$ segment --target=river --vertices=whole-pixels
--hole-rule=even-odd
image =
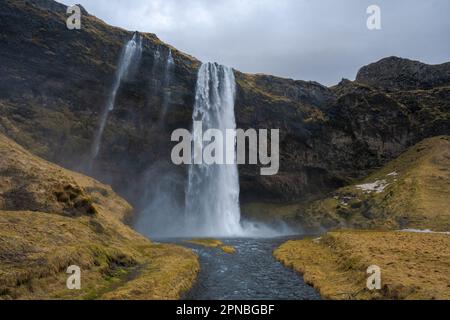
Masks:
[[[284,242],[293,238],[280,237],[282,238],[258,239],[243,238],[239,239],[220,239],[225,245],[232,246],[236,249],[236,253],[230,254],[224,252],[218,248],[210,248],[187,243],[183,241],[171,241],[193,249],[199,256],[201,269],[196,282],[192,289],[185,295],[184,299],[191,300],[313,300],[320,299],[320,295],[310,286],[305,283],[300,275],[290,269],[285,267],[272,256],[273,250]]]

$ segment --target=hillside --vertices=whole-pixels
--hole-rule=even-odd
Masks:
[[[424,138],[450,133],[449,102],[450,90],[445,77],[447,65],[420,68],[420,77],[428,80],[424,86],[397,86],[388,90],[376,79],[385,78],[385,62],[379,61],[361,71],[356,81],[345,80],[336,86],[329,88],[314,82],[279,78],[270,75],[235,73],[237,85],[235,110],[237,125],[241,128],[280,128],[281,167],[278,176],[260,176],[258,166],[243,166],[239,167],[242,203],[249,204],[264,198],[266,202],[281,204],[322,198],[329,192],[366,176]],[[86,172],[84,164],[90,152],[94,135],[112,83],[122,47],[132,37],[133,32],[110,26],[84,11],[82,30],[68,30],[65,25],[65,6],[50,0],[8,0],[0,2],[0,18],[4,26],[0,31],[0,131],[39,156],[70,169]],[[183,202],[186,168],[173,166],[170,160],[170,134],[175,128],[191,128],[196,79],[200,61],[162,42],[154,34],[142,33],[143,41],[142,59],[136,74],[123,82],[118,91],[115,108],[108,118],[98,159],[90,174],[109,184],[139,210],[144,205],[140,199],[168,175],[179,182],[171,188],[175,201]],[[164,59],[171,49],[175,65],[169,84],[165,83]],[[411,70],[409,60],[399,58],[389,60],[389,68]],[[165,103],[169,105],[164,120],[161,114]],[[398,83],[400,78],[383,83]]]
[[[399,229],[407,228],[428,229],[439,231],[450,231],[450,201],[448,197],[450,193],[450,139],[447,135],[427,139],[414,146],[394,160],[365,178],[353,184],[333,192],[330,197],[315,202],[298,214],[298,218],[306,222],[317,219],[321,225],[360,228],[376,228]]]
[[[132,208],[127,202],[115,194],[111,188],[90,178],[59,167],[33,155],[6,137],[0,136],[0,299],[112,299],[117,298],[152,299],[175,299],[192,285],[199,267],[196,255],[189,250],[172,245],[155,244],[135,232],[123,222],[131,218]],[[82,273],[82,290],[67,290],[66,285],[67,276],[66,270],[69,265],[79,265]]]

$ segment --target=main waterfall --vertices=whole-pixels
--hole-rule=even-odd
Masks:
[[[242,235],[243,231],[240,222],[239,191],[239,180],[237,164],[216,164],[212,165],[202,164],[190,164],[186,197],[186,230],[197,236],[220,236],[225,237]],[[202,121],[203,131],[194,125],[193,132],[193,141],[202,144],[202,132],[211,129],[221,130],[225,138],[225,129],[236,129],[234,110],[235,90],[235,81],[233,69],[213,63],[206,63],[201,66],[198,75],[195,103],[193,113],[193,121]],[[236,159],[236,153],[234,149],[234,159]]]
[[[143,174],[145,190],[145,206],[135,222],[135,228],[140,232],[150,237],[166,238],[177,237],[212,237],[216,238],[249,237],[271,237],[286,234],[290,232],[282,223],[277,226],[269,226],[263,223],[241,219],[239,196],[240,191],[238,170],[236,162],[236,149],[228,146],[235,146],[237,141],[223,142],[223,153],[226,157],[229,164],[196,164],[193,160],[189,167],[187,182],[184,186],[184,175],[174,168],[164,163],[155,163]],[[234,111],[235,93],[235,81],[233,69],[213,63],[204,63],[199,70],[195,95],[195,101],[192,118],[194,123],[202,122],[202,129],[197,125],[193,125],[192,135],[193,145],[205,147],[208,143],[204,143],[202,133],[210,129],[220,130],[225,140],[227,129],[236,129],[236,124]]]

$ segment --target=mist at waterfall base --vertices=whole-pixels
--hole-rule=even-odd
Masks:
[[[221,221],[214,219],[201,221],[202,215],[196,218],[190,216],[199,212],[188,212],[186,205],[186,182],[187,178],[183,172],[166,163],[156,163],[149,168],[143,176],[145,183],[141,183],[143,193],[141,208],[135,216],[134,227],[138,232],[152,239],[179,238],[267,238],[292,235],[300,233],[281,221],[274,221],[266,223],[239,218],[239,224],[234,232],[224,232],[227,227],[227,220],[222,227]],[[211,203],[211,199],[207,199],[208,194],[198,196],[197,202]],[[208,225],[215,223],[219,224],[218,229],[214,226],[208,229]]]
[[[240,237],[274,237],[296,233],[282,222],[270,225],[258,222],[242,220],[240,211],[239,196],[239,177],[237,164],[210,165],[204,164],[190,164],[187,178],[162,164],[155,164],[147,172],[144,179],[147,183],[143,199],[148,201],[135,222],[135,228],[144,235],[160,238],[169,237],[217,237],[221,238]],[[205,63],[199,68],[196,90],[196,98],[192,117],[194,121],[202,121],[203,127],[200,131],[193,125],[192,135],[193,143],[199,143],[206,146],[203,140],[202,132],[211,129],[217,129],[225,133],[225,129],[236,129],[236,124],[234,112],[235,88],[235,81],[233,69],[213,63]],[[184,203],[180,194],[185,194]],[[224,154],[231,151],[224,149]],[[236,159],[235,148],[233,158]]]

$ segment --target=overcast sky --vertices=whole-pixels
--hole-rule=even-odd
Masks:
[[[156,33],[160,39],[203,61],[214,61],[231,66],[245,72],[270,74],[297,79],[317,81],[327,85],[335,84],[343,78],[353,79],[361,66],[388,56],[395,55],[434,64],[450,61],[450,0],[237,0],[58,0],[69,5],[80,2],[89,12],[110,24],[131,30]],[[368,5],[377,4],[381,9],[381,30],[369,31],[366,25]]]

